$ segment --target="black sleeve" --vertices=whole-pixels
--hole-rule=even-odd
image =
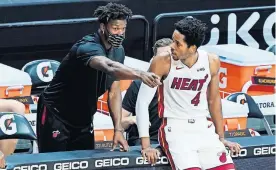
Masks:
[[[135,112],[135,108],[138,94],[141,83],[139,82],[137,85],[137,80],[136,80],[132,82],[125,95],[122,103],[122,107],[126,110],[132,113],[134,114],[132,115],[136,115]]]
[[[106,56],[106,55],[101,45],[97,44],[98,43],[86,42],[88,43],[81,44],[78,48],[76,54],[77,59],[84,63],[86,65],[88,65],[89,62],[93,57],[98,56]]]

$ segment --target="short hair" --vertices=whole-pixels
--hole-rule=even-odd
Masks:
[[[125,6],[121,4],[111,3],[109,3],[105,6],[100,6],[95,10],[94,15],[96,17],[97,17],[99,22],[102,23],[106,24],[111,20],[127,20],[131,18],[132,16],[132,11],[128,8]]]
[[[194,45],[198,48],[200,47],[205,39],[205,35],[207,30],[207,27],[205,23],[204,23],[200,20],[193,17],[187,17],[175,23],[175,29],[185,36],[185,40],[188,46],[189,47],[193,45]]]
[[[169,38],[161,38],[163,39],[159,39],[159,40],[155,42],[154,46],[152,47],[153,49],[154,56],[155,56],[157,52],[157,48],[162,47],[168,46],[174,42]]]

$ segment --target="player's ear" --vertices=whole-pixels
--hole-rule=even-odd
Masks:
[[[105,24],[104,23],[100,23],[100,30],[104,35],[105,29]]]
[[[192,45],[189,47],[189,51],[192,53],[194,53],[198,50],[197,49],[196,45]]]

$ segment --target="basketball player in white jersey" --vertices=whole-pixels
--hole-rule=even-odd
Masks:
[[[219,74],[220,62],[218,56],[198,49],[204,40],[207,26],[199,20],[191,17],[188,17],[175,23],[175,29],[172,36],[173,42],[171,46],[171,53],[169,52],[159,56],[155,56],[150,66],[149,71],[154,73],[160,77],[162,81],[162,85],[158,87],[159,97],[159,116],[164,119],[159,131],[159,143],[169,159],[172,169],[179,170],[187,169],[192,170],[208,169],[213,170],[224,170],[235,169],[232,159],[225,146],[229,147],[232,152],[239,152],[240,148],[239,144],[226,141],[224,137],[223,120],[221,110],[221,100],[219,92]],[[149,123],[148,106],[154,95],[157,88],[151,88],[142,83],[140,89],[136,105],[137,124],[142,147],[142,155],[153,165],[154,165],[160,153],[156,149],[151,148],[149,136]],[[211,114],[215,129],[208,127],[207,115]]]

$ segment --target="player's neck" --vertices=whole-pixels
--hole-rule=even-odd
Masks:
[[[197,62],[199,54],[198,56],[198,52],[195,53],[189,56],[185,59],[182,59],[181,62],[185,65],[190,68]]]

